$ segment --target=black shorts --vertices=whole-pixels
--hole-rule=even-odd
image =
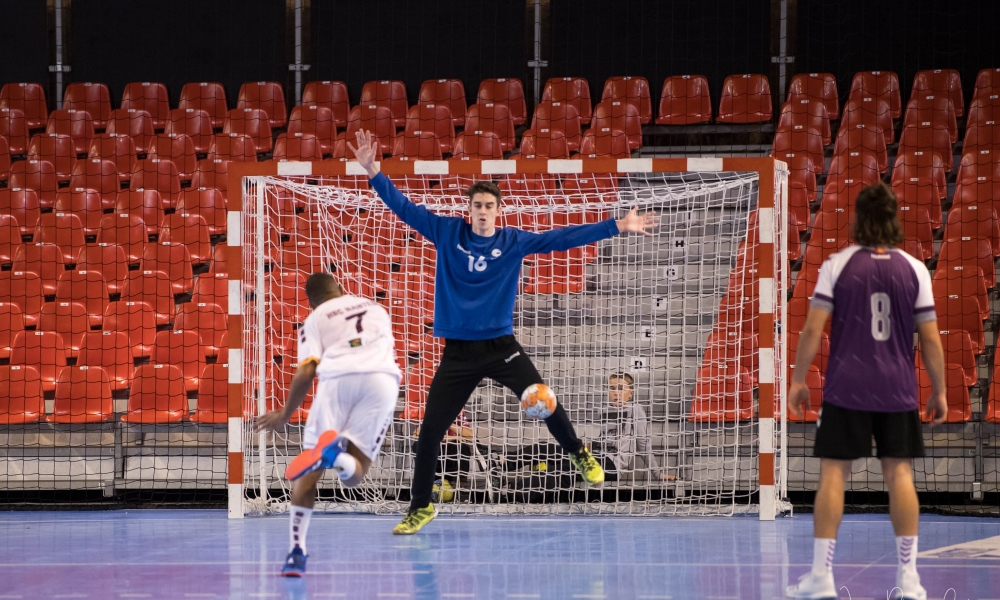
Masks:
[[[824,402],[821,407],[813,456],[830,459],[851,460],[871,456],[873,436],[876,444],[878,458],[917,458],[925,455],[919,410],[903,412],[876,412],[848,409]]]

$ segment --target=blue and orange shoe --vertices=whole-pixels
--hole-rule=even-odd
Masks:
[[[281,571],[282,577],[301,577],[305,574],[307,557],[300,547],[296,546],[287,556]]]
[[[295,480],[311,472],[332,467],[334,462],[339,454],[347,450],[348,440],[344,438],[339,438],[337,432],[329,429],[321,434],[315,447],[302,452],[290,462],[285,471],[285,478],[289,480]]]

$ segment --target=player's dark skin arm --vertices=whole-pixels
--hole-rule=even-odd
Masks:
[[[299,406],[303,403],[315,377],[316,369],[316,363],[311,360],[299,366],[291,381],[288,395],[284,407],[278,410],[272,411],[258,418],[255,423],[254,428],[255,433],[262,431],[274,431],[286,425]]]

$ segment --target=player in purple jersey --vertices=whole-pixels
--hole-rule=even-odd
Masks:
[[[916,569],[919,505],[912,477],[912,460],[924,454],[914,362],[913,332],[916,327],[933,389],[926,410],[934,425],[943,422],[947,411],[943,351],[936,320],[930,275],[924,264],[895,247],[904,240],[895,196],[884,183],[865,188],[856,199],[854,234],[856,244],[830,256],[822,266],[798,347],[789,396],[790,413],[800,416],[810,397],[805,377],[818,349],[826,320],[832,316],[831,347],[813,454],[821,459],[820,478],[814,509],[814,557],[812,570],[785,591],[788,597],[802,599],[834,598],[838,596],[831,569],[837,532],[843,512],[844,488],[853,460],[870,456],[873,436],[890,499],[890,515],[896,537],[898,560],[896,583],[902,599],[927,600]]]

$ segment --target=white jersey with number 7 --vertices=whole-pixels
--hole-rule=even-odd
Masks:
[[[321,379],[359,373],[389,373],[398,379],[402,376],[395,357],[395,350],[390,318],[385,309],[371,300],[353,296],[345,295],[325,302],[312,311],[298,331],[298,361],[300,365],[310,361],[318,363],[317,374]]]

